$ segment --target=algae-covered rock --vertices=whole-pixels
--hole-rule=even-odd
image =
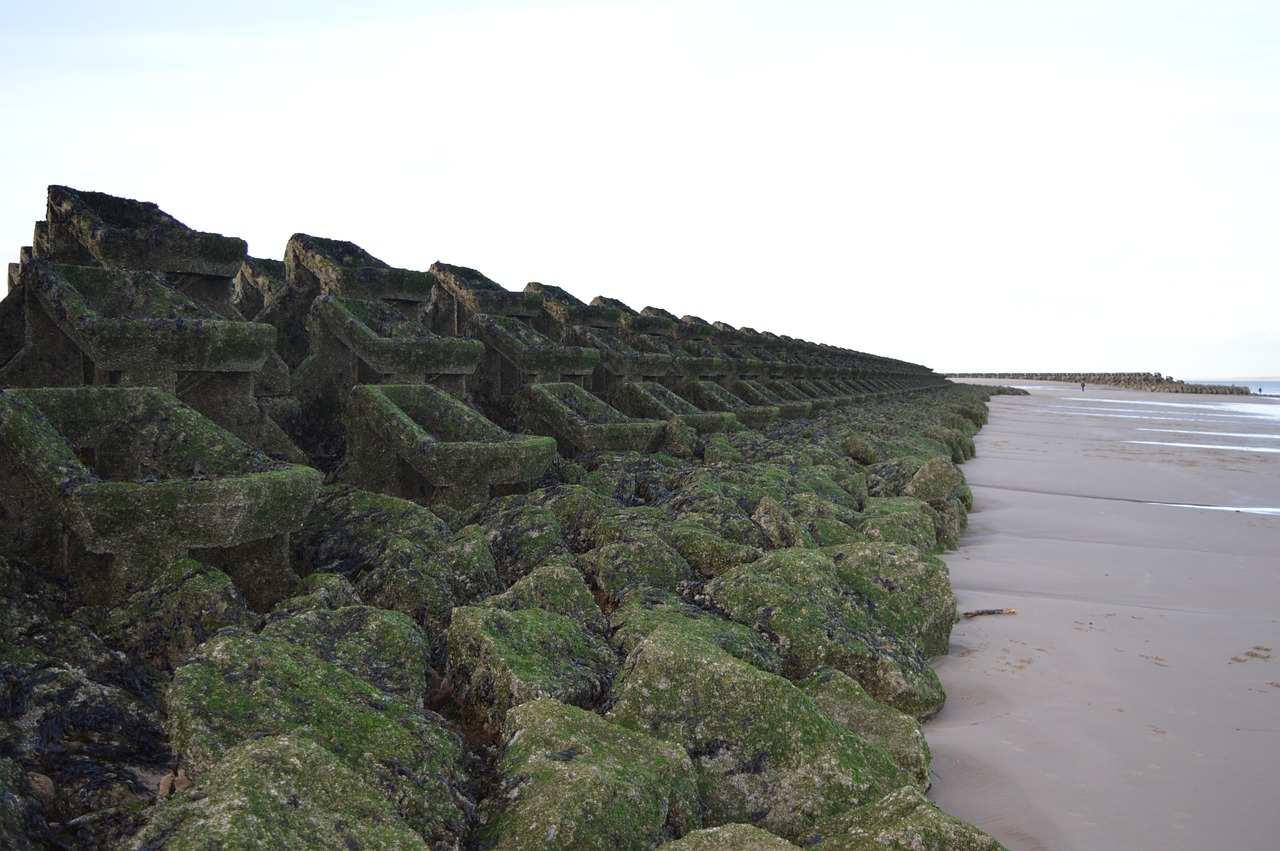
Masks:
[[[867,468],[869,496],[881,498],[901,496],[903,492],[921,465],[921,461],[912,457],[907,457],[879,462]]]
[[[932,757],[920,723],[917,719],[873,699],[856,680],[837,670],[824,669],[795,684],[810,697],[818,709],[829,718],[884,750],[911,775],[916,785],[927,790],[931,783],[929,773]]]
[[[493,560],[479,528],[465,528],[455,534],[432,512],[407,500],[341,487],[326,488],[294,542],[294,554],[301,573],[336,573],[352,581],[363,603],[406,613],[433,636],[447,628],[451,610],[502,590]]]
[[[21,765],[12,759],[0,757],[0,847],[20,851],[49,847],[47,826],[36,792]]]
[[[666,837],[677,836],[698,825],[696,784],[691,760],[678,746],[611,724],[592,713],[549,699],[538,699],[515,708],[508,714],[507,733],[499,762],[500,792],[487,805],[480,837],[484,847],[492,849],[564,849],[568,851],[617,851],[649,849]]]
[[[226,573],[191,559],[182,559],[169,566],[151,586],[137,593],[109,613],[99,631],[105,641],[125,651],[130,657],[148,662],[163,670],[172,671],[191,650],[225,627],[255,628],[262,619],[248,605]]]
[[[334,609],[313,609],[270,620],[261,635],[282,638],[308,650],[324,661],[333,663],[408,705],[419,709],[423,708],[426,686],[428,641],[422,629],[403,613],[362,605],[351,605]]]
[[[815,547],[814,539],[779,502],[768,495],[761,498],[751,518],[764,532],[773,548],[778,549],[797,547]]]
[[[952,628],[956,620],[956,599],[951,587],[947,565],[909,545],[871,542],[827,548],[823,551],[832,556],[835,571],[842,587],[859,595],[867,604],[874,618],[898,635],[917,638],[922,653],[930,657],[948,653]]]
[[[921,718],[935,714],[944,702],[943,688],[912,637],[896,635],[873,617],[867,602],[857,592],[842,585],[833,558],[818,550],[789,549],[766,554],[761,560],[730,571],[706,584],[703,592],[707,601],[736,621],[757,629],[774,640],[784,660],[784,672],[790,678],[801,679],[821,667],[836,667],[858,680],[878,700]]]
[[[681,745],[694,761],[705,824],[752,823],[801,845],[815,838],[817,823],[874,800],[907,781],[907,775],[882,751],[824,716],[803,693],[787,680],[752,667],[711,643],[691,637],[673,625],[661,625],[629,654],[613,691],[614,704],[606,719]]]
[[[595,633],[602,634],[608,627],[605,616],[597,604],[581,573],[574,567],[570,558],[564,558],[544,563],[502,593],[485,599],[480,605],[510,611],[535,608],[567,616],[582,623]]]
[[[200,779],[196,786],[156,806],[149,822],[128,847],[141,851],[213,851],[223,849],[290,848],[348,850],[353,848],[422,849],[458,846],[457,837],[446,834],[421,834],[401,820],[391,799],[330,749],[302,733],[286,735],[272,734],[232,746]],[[442,841],[443,846],[431,845],[431,840]]]
[[[892,792],[879,801],[846,814],[826,826],[825,839],[811,847],[823,851],[947,851],[1000,851],[1004,847],[993,838],[967,823],[944,813],[928,800],[918,788],[908,786]]]
[[[939,527],[939,514],[926,503],[914,497],[870,497],[866,502],[864,515],[858,529],[873,541],[892,542],[911,545],[924,552],[934,552],[939,550],[942,537]]]
[[[866,535],[856,530],[862,521],[856,509],[832,502],[812,493],[801,493],[790,497],[784,506],[817,547],[825,547],[866,540]]]
[[[308,738],[335,755],[346,767],[380,792],[413,829],[429,839],[443,841],[462,834],[464,814],[455,798],[461,742],[435,715],[421,711],[286,638],[227,630],[202,645],[176,673],[168,695],[169,715],[167,725],[174,750],[197,785],[234,747],[254,738],[273,735],[291,735]]]
[[[659,846],[659,851],[793,851],[797,846],[760,828],[745,824],[733,823],[690,832],[680,839],[665,843]]]
[[[686,515],[678,519],[667,522],[657,530],[659,535],[685,559],[698,575],[705,578],[715,577],[737,565],[754,561],[760,556],[760,550],[752,546],[727,539],[692,515]]]
[[[688,562],[659,535],[648,532],[639,532],[629,536],[627,540],[607,543],[580,556],[578,562],[582,570],[609,599],[616,601],[630,588],[644,586],[674,589],[678,583],[692,579],[694,574]]]
[[[952,496],[964,482],[963,474],[950,460],[942,458],[933,458],[923,463],[904,488],[902,495],[916,498],[935,506],[944,502]]]
[[[516,496],[496,501],[486,507],[477,522],[494,557],[500,574],[508,584],[530,573],[534,568],[550,559],[570,554],[570,550],[555,514],[551,510],[529,502],[526,497]]]
[[[279,602],[272,608],[272,616],[277,619],[284,614],[321,610],[335,610],[348,606],[362,605],[362,600],[349,580],[340,574],[316,572],[306,575],[294,590],[294,595]]]
[[[765,637],[755,630],[687,603],[662,590],[640,586],[627,592],[618,606],[608,617],[614,646],[624,655],[629,654],[640,642],[661,625],[668,624],[688,635],[716,644],[732,655],[760,669],[773,673],[781,673],[781,659]]]
[[[508,610],[482,607],[461,607],[455,610],[448,636],[448,673],[456,697],[468,704],[495,729],[500,729],[509,710],[523,703],[543,696],[577,705],[589,705],[598,701],[609,685],[619,661],[604,641],[592,635],[583,621],[541,609]]]
[[[616,501],[581,485],[559,485],[539,492],[537,499],[539,505],[551,511],[560,527],[562,537],[574,553],[584,552],[596,546],[594,530],[599,519],[605,512],[618,508]]]

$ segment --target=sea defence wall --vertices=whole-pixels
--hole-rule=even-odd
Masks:
[[[1185,382],[1155,373],[953,373],[947,377],[959,379],[972,378],[995,379],[1003,381],[1050,381],[1115,387],[1127,389],[1157,392],[1234,395],[1250,395],[1251,391],[1246,387],[1234,385],[1214,385]]]
[[[972,500],[956,465],[971,456],[991,389],[956,386],[924,366],[599,298],[587,304],[551,284],[510,291],[472,269],[437,262],[426,272],[393,268],[346,241],[295,234],[280,261],[248,257],[244,240],[192,230],[149,203],[53,185],[31,246],[22,249],[0,308],[0,579],[10,610],[1,627],[0,843],[6,847],[629,848],[862,848],[871,836],[906,847],[996,848],[992,839],[927,804],[929,754],[919,727],[945,700],[927,659],[946,650],[956,607],[938,551],[955,545]]]

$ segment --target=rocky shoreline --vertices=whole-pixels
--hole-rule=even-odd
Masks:
[[[10,273],[10,293],[0,308],[0,574],[8,609],[0,628],[0,843],[9,848],[337,848],[992,849],[996,841],[927,802],[930,754],[920,726],[946,699],[928,658],[945,653],[956,610],[945,565],[934,555],[956,545],[972,501],[961,472],[995,389],[950,384],[923,367],[598,299],[588,306],[545,284],[512,294],[470,270],[438,264],[428,273],[391,269],[348,243],[295,236],[281,264],[246,257],[242,241],[189,230],[151,205],[51,186],[49,216]]]
[[[1160,392],[1226,395],[1252,395],[1248,387],[1233,385],[1213,385],[1181,381],[1156,373],[955,373],[947,376],[956,379],[976,378],[1006,381],[1047,381],[1115,387],[1124,389]]]

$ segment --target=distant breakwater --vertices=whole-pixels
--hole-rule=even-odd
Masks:
[[[1129,389],[1159,392],[1229,395],[1252,395],[1247,387],[1232,385],[1214,385],[1185,382],[1155,373],[953,373],[946,376],[952,379],[979,378],[985,379],[1051,381],[1079,384],[1108,386]]]

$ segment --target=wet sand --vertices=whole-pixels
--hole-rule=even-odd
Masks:
[[[1153,393],[1026,383],[1032,397],[992,397],[990,422],[977,437],[978,457],[963,466],[976,503],[959,550],[946,556],[961,611],[1012,606],[1018,614],[962,619],[953,632],[950,655],[933,661],[948,694],[947,706],[925,729],[934,754],[932,798],[947,812],[977,824],[1012,849],[1280,848],[1280,804],[1274,784],[1280,774],[1280,514],[1172,506],[1165,503],[1280,510],[1280,400]]]

